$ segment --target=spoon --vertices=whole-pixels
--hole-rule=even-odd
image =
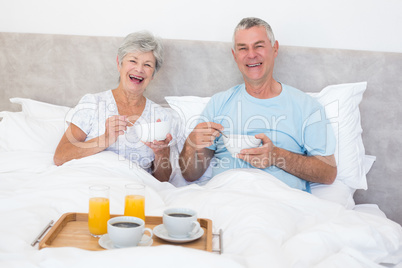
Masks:
[[[224,137],[228,138],[229,137],[220,130],[218,130]]]
[[[134,126],[134,123],[133,123],[129,120],[126,118],[126,121],[129,123],[133,126]]]

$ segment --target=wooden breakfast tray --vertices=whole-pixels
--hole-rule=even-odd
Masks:
[[[43,238],[39,244],[39,249],[50,247],[74,247],[89,250],[106,250],[98,244],[99,238],[91,236],[88,229],[88,213],[65,213],[60,218]],[[201,226],[204,230],[204,234],[200,239],[186,243],[180,244],[172,243],[161,239],[153,235],[153,242],[152,246],[164,245],[169,244],[198,249],[212,252],[212,220],[201,218],[198,220]],[[160,224],[162,224],[162,217],[152,216],[146,216],[145,221],[146,222],[145,226],[151,229]],[[122,215],[111,215],[111,218],[114,217]]]

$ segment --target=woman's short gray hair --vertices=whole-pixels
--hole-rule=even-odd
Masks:
[[[152,52],[154,56],[156,61],[155,65],[155,69],[153,75],[161,68],[163,61],[163,48],[161,39],[155,36],[151,33],[147,31],[142,31],[136,32],[127,35],[118,50],[118,55],[119,65],[121,66],[123,58],[129,53],[141,52],[145,53],[148,52]]]
[[[261,19],[253,17],[249,17],[247,18],[243,18],[236,27],[233,36],[233,48],[235,48],[235,35],[238,30],[248,29],[253,27],[256,26],[261,26],[265,28],[267,33],[267,35],[270,41],[272,46],[274,46],[275,42],[275,38],[271,27],[268,23]]]

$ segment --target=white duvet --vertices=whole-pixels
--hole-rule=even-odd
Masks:
[[[60,167],[53,166],[52,154],[25,152],[0,153],[0,267],[138,267],[276,267],[384,267],[393,267],[402,262],[402,229],[400,225],[383,217],[347,209],[338,204],[322,200],[310,194],[292,189],[268,174],[257,170],[244,170],[228,171],[217,176],[204,186],[193,185],[177,188],[168,183],[161,183],[142,170],[117,157],[114,153],[106,152],[82,159],[69,162]],[[190,207],[198,211],[199,217],[212,219],[214,233],[223,230],[223,255],[176,246],[140,247],[94,252],[73,248],[46,248],[41,250],[30,245],[33,240],[50,220],[56,220],[65,212],[88,212],[88,187],[93,184],[108,184],[111,188],[111,214],[122,214],[124,209],[124,184],[137,181],[147,185],[146,214],[160,216],[165,208],[180,206]],[[215,249],[219,246],[214,240]]]

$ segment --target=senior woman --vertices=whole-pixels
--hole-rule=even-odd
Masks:
[[[61,165],[68,161],[93,155],[105,150],[113,151],[120,156],[130,160],[154,175],[159,181],[168,181],[172,171],[169,159],[170,151],[168,144],[172,139],[172,135],[167,133],[166,140],[142,143],[131,128],[135,124],[147,122],[164,121],[170,120],[169,115],[163,108],[146,98],[143,94],[156,72],[160,69],[163,59],[163,48],[160,40],[148,32],[137,32],[128,35],[118,50],[117,61],[117,67],[120,74],[119,84],[117,88],[94,94],[85,95],[67,117],[68,127],[57,147],[54,157],[55,165]]]

